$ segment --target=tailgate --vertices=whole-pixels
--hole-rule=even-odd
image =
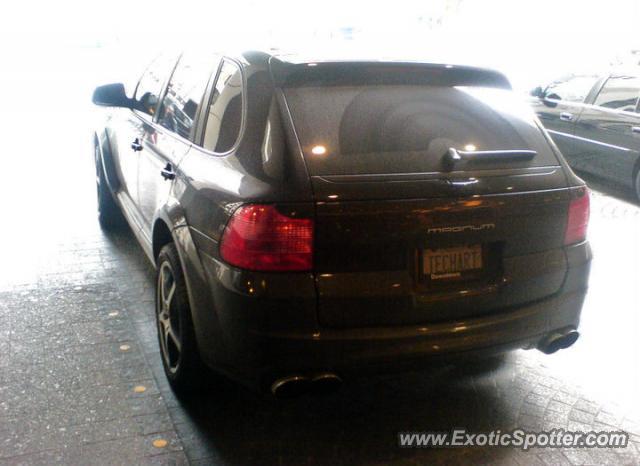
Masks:
[[[400,191],[434,190],[452,196],[419,199],[348,201],[341,202],[317,201],[316,226],[316,262],[320,323],[325,326],[338,327],[413,324],[453,320],[495,312],[552,295],[562,287],[567,267],[562,241],[566,224],[569,194],[565,189],[544,190],[504,194],[483,194],[465,195],[464,191],[472,188],[452,185],[442,181],[408,182]],[[486,179],[478,178],[474,190],[489,192],[502,183],[502,191],[529,181],[526,176],[513,175]],[[560,169],[552,169],[543,174],[535,174],[542,184],[563,183],[564,177]],[[333,183],[329,190],[325,181],[313,180],[318,191],[339,192],[338,184]],[[383,183],[367,183],[370,193],[386,190]],[[349,191],[354,184],[344,184]]]
[[[434,84],[433,72],[407,67],[407,74],[424,73],[424,84],[401,85],[402,76],[380,85],[384,71],[358,80],[350,81],[332,76],[330,85],[321,80],[283,89],[287,106],[310,178],[316,203],[315,262],[321,326],[352,327],[413,324],[453,320],[496,312],[552,295],[561,288],[567,269],[563,242],[569,203],[567,180],[558,157],[543,134],[531,109],[507,90],[468,83],[447,85],[442,79]]]

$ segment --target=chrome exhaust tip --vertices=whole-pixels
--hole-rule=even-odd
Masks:
[[[297,397],[309,391],[311,384],[311,380],[307,377],[300,375],[293,375],[278,379],[271,384],[271,393],[277,398],[284,399]]]
[[[323,394],[331,393],[337,390],[342,384],[342,379],[337,375],[333,373],[321,373],[313,376],[311,380],[312,384],[311,388],[314,393]]]
[[[320,394],[326,394],[336,391],[342,384],[342,379],[334,373],[327,372],[309,376],[299,375],[292,375],[275,380],[271,386],[271,392],[274,397],[281,399],[286,399],[298,397],[307,393]]]
[[[573,345],[579,337],[579,332],[575,330],[570,330],[567,332],[555,332],[545,337],[538,345],[538,349],[545,354],[552,354],[561,349],[565,349]]]

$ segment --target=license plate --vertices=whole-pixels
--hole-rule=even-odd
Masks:
[[[481,245],[471,245],[451,248],[433,249],[424,250],[423,255],[423,273],[433,279],[441,279],[461,277],[463,272],[473,271],[481,269],[483,266],[482,249]]]

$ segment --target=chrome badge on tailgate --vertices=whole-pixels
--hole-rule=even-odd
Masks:
[[[495,223],[485,223],[487,224],[475,225],[452,226],[436,227],[432,227],[427,229],[427,234],[442,233],[455,233],[473,231],[477,231],[490,230],[495,229]]]

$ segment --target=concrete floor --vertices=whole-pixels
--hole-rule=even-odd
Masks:
[[[0,119],[3,137],[3,177],[0,181],[0,198],[3,202],[0,251],[4,266],[0,272],[0,464],[352,464],[495,463],[504,464],[638,464],[640,460],[640,285],[640,207],[623,191],[594,180],[590,234],[595,256],[590,290],[584,310],[581,338],[573,348],[549,357],[530,350],[513,353],[500,363],[461,368],[448,367],[423,373],[350,382],[339,392],[323,398],[308,397],[277,404],[230,386],[190,405],[180,404],[171,393],[162,374],[153,321],[153,272],[130,232],[106,236],[97,226],[89,133],[94,113],[87,104],[86,75],[49,75],[65,92],[37,95],[30,92],[42,79],[27,70],[4,78],[9,84]],[[454,426],[480,432],[518,427],[535,430],[559,427],[575,430],[626,430],[632,433],[633,444],[624,450],[522,450],[487,448],[405,450],[397,448],[397,431],[448,430]]]

